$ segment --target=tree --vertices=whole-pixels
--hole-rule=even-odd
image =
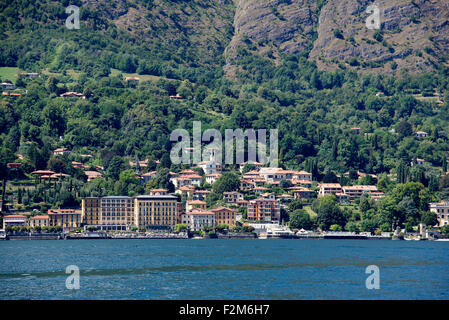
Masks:
[[[185,224],[176,224],[174,228],[174,232],[176,233],[180,233],[181,232],[186,231],[188,230],[188,226]]]
[[[217,179],[213,186],[213,192],[222,196],[223,192],[228,192],[238,190],[240,186],[240,180],[238,176],[234,173],[230,172],[225,172],[221,177]]]
[[[256,170],[256,166],[254,164],[250,163],[246,163],[243,168],[242,170],[242,174],[244,174],[250,171]]]
[[[342,231],[343,229],[340,225],[336,224],[334,224],[330,226],[329,230],[332,231]]]
[[[120,157],[118,156],[114,156],[109,163],[107,168],[106,171],[107,176],[114,180],[118,180],[119,178],[120,172],[125,169],[125,164],[124,160]]]
[[[303,209],[298,209],[289,214],[289,224],[291,228],[293,228],[309,230],[313,228],[313,223],[310,218],[309,214]]]
[[[326,195],[315,200],[312,206],[313,210],[317,213],[317,223],[322,230],[329,230],[330,226],[334,224],[337,224],[341,226],[344,226],[346,222],[343,214],[338,205],[338,201],[334,195]]]
[[[348,222],[345,227],[345,231],[346,229],[347,231],[356,233],[360,232],[360,230],[358,226],[355,222]]]
[[[374,204],[374,202],[371,197],[367,196],[362,196],[360,200],[360,202],[359,207],[362,213],[365,213],[372,208],[373,208]]]
[[[66,167],[65,162],[60,159],[56,158],[52,158],[48,160],[47,164],[47,168],[57,173],[64,173],[66,172],[65,167]]]
[[[443,174],[446,174],[447,170],[447,160],[446,156],[443,156],[442,166]]]
[[[326,183],[338,183],[338,178],[335,173],[331,171],[327,171],[324,176],[323,178],[323,182]]]
[[[361,231],[366,232],[373,232],[377,229],[379,225],[378,220],[374,219],[366,219],[368,220],[363,220],[361,223]]]
[[[442,234],[447,237],[449,237],[449,225],[444,225],[446,226],[441,227],[441,229],[440,229]]]
[[[285,180],[285,179],[280,181],[280,186],[279,184],[280,188],[281,188],[285,190],[292,187],[293,185],[291,181],[289,180]]]
[[[171,164],[171,162],[170,157],[168,153],[164,153],[161,158],[160,163],[160,168],[170,168]]]
[[[421,223],[425,224],[427,226],[434,226],[438,224],[438,220],[436,214],[432,212],[428,211],[425,211],[421,216]]]
[[[291,201],[288,206],[288,212],[293,213],[295,211],[303,208],[303,205],[301,201],[296,199],[292,201]]]
[[[406,137],[411,135],[413,133],[412,129],[412,125],[408,122],[404,120],[403,120],[398,124],[397,128],[397,132],[403,137]]]
[[[161,188],[167,189],[169,193],[175,192],[174,191],[175,188],[173,184],[170,180],[170,172],[168,168],[164,168],[159,170],[155,178],[154,178],[158,187]]]

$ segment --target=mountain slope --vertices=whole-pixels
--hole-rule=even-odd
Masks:
[[[226,50],[228,73],[232,73],[233,60],[239,56],[239,47],[244,47],[257,54],[276,60],[280,54],[292,54],[304,52],[313,47],[309,55],[310,61],[315,61],[320,69],[334,70],[339,67],[368,71],[387,72],[402,68],[414,71],[427,71],[435,68],[438,63],[446,60],[449,47],[449,6],[446,0],[427,1],[423,0],[411,1],[407,0],[391,1],[384,0],[376,2],[380,10],[381,30],[370,30],[364,25],[369,15],[366,10],[373,1],[339,0],[317,1],[309,0],[238,0],[234,20],[235,35]]]
[[[410,1],[406,0],[390,1],[385,0],[376,2],[380,10],[380,16],[381,28],[380,32],[368,29],[364,23],[369,15],[364,11],[373,2],[366,0],[362,1],[346,0],[329,0],[322,10],[319,18],[318,36],[310,55],[311,59],[315,60],[320,68],[333,69],[343,61],[347,61],[352,58],[359,61],[352,60],[351,66],[367,69],[377,69],[381,71],[392,71],[392,65],[396,68],[406,68],[413,71],[431,70],[448,51],[449,47],[449,24],[447,18],[449,14],[449,5],[445,0],[427,1],[422,0]],[[341,32],[340,38],[335,35],[336,29]],[[387,62],[395,62],[387,66]]]

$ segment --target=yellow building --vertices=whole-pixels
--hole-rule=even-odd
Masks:
[[[101,214],[100,208],[101,198],[97,197],[90,197],[86,198],[82,198],[82,220],[83,224],[88,225],[98,225],[100,224]]]
[[[34,228],[35,227],[45,227],[49,226],[49,221],[50,219],[48,215],[39,215],[37,216],[31,217],[29,220],[29,226]]]
[[[134,198],[134,222],[137,227],[173,227],[177,222],[179,213],[177,201],[177,197],[168,195],[152,196],[142,195],[144,196],[138,196]]]
[[[80,229],[82,221],[81,216],[81,212],[70,209],[48,209],[49,222],[49,226],[61,226],[64,231],[71,231],[79,227]]]
[[[217,225],[220,224],[225,224],[229,226],[234,226],[236,223],[236,210],[224,207],[220,207],[209,210],[212,211],[215,215],[215,220]]]
[[[100,202],[101,212],[99,224],[101,225],[101,230],[112,231],[120,231],[129,229],[129,227],[135,225],[134,218],[134,198],[129,197],[125,196],[109,196],[105,197],[102,197]]]

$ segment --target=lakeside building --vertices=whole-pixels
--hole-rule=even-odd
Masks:
[[[240,181],[240,190],[243,191],[249,191],[253,190],[254,186],[254,183],[252,181],[248,180],[242,178]]]
[[[418,131],[413,135],[420,138],[424,138],[428,137],[428,133],[424,131]]]
[[[254,187],[252,191],[257,195],[259,195],[269,190],[268,188],[264,187]]]
[[[20,73],[16,76],[21,77],[29,78],[31,79],[39,76],[39,73],[30,72],[32,73],[22,72],[24,73]]]
[[[194,200],[198,200],[205,201],[208,194],[212,193],[211,192],[210,190],[197,190],[193,191],[192,199]]]
[[[248,220],[271,221],[280,221],[280,206],[278,200],[258,198],[254,200],[249,201],[247,211],[247,216]]]
[[[15,89],[15,85],[11,83],[8,83],[4,82],[0,84],[0,88],[4,90],[13,90]]]
[[[150,228],[165,228],[174,227],[178,220],[179,210],[177,202],[177,197],[169,195],[154,196],[142,195],[134,198],[134,214],[135,212],[134,222],[137,227]]]
[[[341,185],[338,183],[322,183],[318,185],[319,187],[319,196],[329,195],[330,194],[339,194],[343,193]]]
[[[180,187],[189,185],[200,186],[202,177],[198,174],[192,170],[189,170],[194,172],[192,173],[184,174],[186,173],[181,172],[179,176],[170,178],[170,180],[176,188],[180,188]]]
[[[137,86],[139,84],[140,78],[136,77],[131,77],[127,76],[129,77],[125,77],[125,82],[130,85]]]
[[[308,172],[304,171],[300,171],[286,170],[279,168],[261,168],[259,172],[259,176],[263,177],[267,182],[271,183],[275,182],[279,182],[283,180],[288,180],[290,181],[295,180],[299,180],[312,181],[312,174]]]
[[[150,191],[150,195],[155,196],[166,195],[168,194],[168,190],[167,189],[159,188],[157,189],[153,189]]]
[[[151,171],[146,173],[145,173],[141,175],[141,179],[142,179],[144,184],[145,184],[152,179],[156,177],[157,173],[157,171]]]
[[[192,211],[195,209],[200,209],[205,210],[206,208],[206,202],[201,200],[187,200],[186,203],[186,210],[187,212]]]
[[[82,213],[73,209],[48,209],[49,222],[49,226],[58,226],[62,227],[64,231],[73,231],[73,230],[81,227],[82,221]]]
[[[251,170],[253,171],[249,171],[244,174],[243,173],[242,179],[248,180],[253,182],[256,179],[260,179],[264,180],[259,174],[259,172],[255,170]]]
[[[31,217],[29,220],[29,226],[34,228],[37,227],[45,227],[49,226],[50,222],[50,217],[47,215],[39,215],[37,216]]]
[[[215,150],[212,149],[210,152],[210,157],[209,161],[202,161],[198,163],[197,167],[202,168],[205,175],[213,174],[216,174],[217,172],[221,172],[223,168],[221,164],[216,161],[215,154]]]
[[[357,185],[353,186],[346,186],[342,187],[343,193],[347,195],[351,198],[361,197],[364,193],[371,195],[380,195],[380,193],[375,185]]]
[[[229,192],[223,192],[223,199],[228,203],[237,203],[237,201],[244,200],[244,196],[243,194],[236,191],[233,191]]]
[[[186,221],[189,228],[189,229],[193,231],[197,231],[202,230],[204,226],[212,227],[216,226],[215,214],[213,211],[197,209],[196,210],[186,213],[185,218],[185,223]]]
[[[87,177],[87,181],[91,181],[98,178],[102,178],[103,176],[102,174],[96,171],[84,171],[84,173]]]
[[[278,196],[277,195],[277,199],[281,202],[280,203],[284,204],[284,205],[289,203],[293,201],[294,197],[292,195],[286,194],[282,194]]]
[[[22,215],[9,215],[3,217],[3,230],[10,226],[25,226],[26,220],[26,216]]]
[[[447,201],[443,201],[436,203],[429,203],[429,207],[430,211],[435,213],[437,215],[438,225],[439,227],[449,224],[449,201],[445,200]]]
[[[128,230],[130,226],[132,226],[135,224],[134,219],[134,203],[133,198],[125,196],[109,196],[105,197],[102,197],[100,201],[100,220],[99,222],[100,230],[109,231],[117,231]]]
[[[299,200],[305,200],[309,202],[314,195],[315,193],[314,191],[308,188],[304,187],[293,187],[289,189],[294,191],[293,192],[294,199]]]
[[[69,149],[65,148],[58,148],[53,151],[54,156],[55,155],[67,155],[71,154],[71,151]]]
[[[178,221],[180,210],[177,197],[169,195],[142,195],[144,196],[130,197],[123,196],[91,197],[82,199],[82,220],[84,225],[88,226],[90,225],[99,227],[100,230],[107,231],[118,231],[127,230],[131,227],[156,228],[164,228],[173,227]]]
[[[416,165],[414,164],[419,165],[423,165],[425,164],[425,160],[421,158],[415,158],[417,159],[412,159],[411,163],[409,164],[412,166]]]
[[[87,98],[81,93],[75,92],[66,92],[62,94],[60,94],[60,97],[65,98],[69,97],[73,97],[85,99]]]
[[[234,226],[236,223],[236,216],[237,210],[231,209],[222,206],[209,210],[215,214],[215,220],[217,225],[220,224],[225,224],[229,226]]]
[[[128,162],[130,167],[135,168],[139,167],[141,170],[145,170],[148,166],[149,161],[147,158],[146,160],[130,161]]]
[[[100,225],[101,217],[101,198],[99,197],[88,197],[82,199],[82,220],[84,225]]]
[[[183,186],[177,189],[176,188],[175,194],[178,194],[184,196],[188,199],[191,199],[193,196],[194,191],[195,193],[195,187],[191,185],[186,185],[188,186]]]
[[[212,173],[210,174],[206,174],[205,178],[207,183],[212,185],[213,184],[220,178],[222,174],[220,173]]]

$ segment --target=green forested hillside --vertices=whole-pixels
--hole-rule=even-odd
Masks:
[[[0,72],[1,82],[15,80],[22,96],[2,96],[0,103],[0,139],[2,174],[6,174],[5,163],[19,161],[17,154],[23,155],[21,175],[37,169],[54,168],[52,151],[61,146],[74,151],[61,170],[78,177],[69,164],[69,160],[81,161],[88,166],[104,166],[110,192],[123,193],[130,191],[114,184],[120,178],[115,168],[126,169],[129,162],[117,159],[150,159],[148,170],[165,167],[175,170],[168,157],[171,147],[168,134],[176,128],[191,128],[194,120],[202,121],[203,129],[212,128],[278,128],[281,165],[286,168],[311,170],[320,181],[330,170],[340,176],[349,171],[382,174],[399,173],[399,179],[421,182],[433,192],[443,191],[439,183],[448,153],[449,123],[449,69],[443,61],[430,73],[410,74],[400,69],[388,75],[357,72],[342,68],[332,72],[321,71],[307,58],[310,50],[294,55],[282,54],[275,60],[254,53],[251,40],[244,41],[232,63],[238,67],[233,78],[226,77],[224,51],[233,35],[233,1],[93,1],[11,1],[1,0],[0,5],[0,67],[15,67],[26,72],[38,72],[40,76],[31,80],[12,79],[5,73]],[[81,30],[65,29],[65,7],[70,4],[81,6]],[[127,84],[123,77],[135,73],[142,78],[136,87]],[[83,93],[87,99],[59,97],[62,93],[71,91]],[[96,182],[83,187],[78,196],[89,194],[92,188],[103,188]],[[425,158],[426,165],[409,167],[414,158]],[[419,138],[412,135],[417,131],[427,131],[430,137]],[[185,98],[179,101],[168,98],[177,93]],[[361,134],[357,135],[350,131],[354,127],[361,127]]]

